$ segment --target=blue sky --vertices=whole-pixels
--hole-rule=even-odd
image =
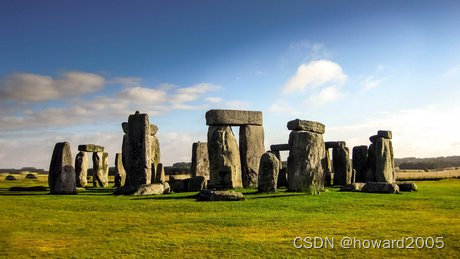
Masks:
[[[380,129],[393,130],[396,157],[457,155],[460,147],[460,103],[460,3],[454,1],[157,1],[1,1],[0,7],[0,167],[34,166],[47,168],[54,142],[68,140],[74,148],[74,156],[78,144],[91,142],[106,146],[113,160],[113,154],[121,149],[121,122],[137,109],[151,114],[151,122],[158,125],[163,161],[167,166],[173,162],[190,160],[192,142],[206,140],[205,112],[212,108],[263,110],[266,135],[265,144],[286,143],[288,138],[287,121],[296,118],[319,121],[326,124],[325,140],[346,140],[349,146],[368,144],[368,137]]]

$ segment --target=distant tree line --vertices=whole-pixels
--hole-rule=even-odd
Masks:
[[[440,169],[454,167],[460,167],[460,156],[450,156],[446,157],[426,158],[417,158],[413,157],[403,158],[395,158],[395,166],[401,169],[414,169],[423,170],[428,169],[426,170]]]

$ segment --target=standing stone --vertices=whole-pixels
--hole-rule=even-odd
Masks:
[[[115,160],[115,182],[114,186],[119,188],[125,185],[126,176],[126,172],[123,165],[122,160],[122,154],[120,153],[116,153]]]
[[[375,150],[376,158],[375,177],[377,182],[395,183],[395,175],[394,160],[393,149],[392,144],[390,139],[384,138],[378,138],[375,143]]]
[[[240,127],[239,136],[239,146],[241,158],[242,179],[244,188],[253,188],[257,187],[258,181],[259,165],[261,157],[265,153],[264,140],[264,131],[263,126],[249,125],[244,125]]]
[[[159,163],[156,168],[155,172],[155,183],[164,183],[165,181],[165,173],[164,168],[162,163]]]
[[[103,153],[103,187],[107,187],[108,185],[108,180],[109,168],[108,157],[108,153]]]
[[[208,131],[208,148],[210,168],[210,184],[216,188],[235,188],[242,187],[240,155],[237,142],[230,126],[221,126],[209,126]]]
[[[122,163],[126,173],[127,173],[126,171],[130,168],[128,163],[129,159],[129,143],[128,134],[124,134],[123,136],[122,147]]]
[[[365,182],[375,182],[376,180],[375,176],[376,166],[376,158],[375,147],[374,143],[371,143],[369,146],[368,150],[367,169],[366,178]]]
[[[324,183],[323,166],[325,162],[324,160],[326,156],[325,151],[325,146],[322,134],[306,131],[291,131],[289,138],[289,142],[290,150],[287,163],[288,181],[288,191],[301,191],[313,194],[319,194],[319,192],[324,190]]]
[[[352,167],[351,162],[349,158],[349,149],[343,145],[341,145],[338,147],[333,149],[333,157],[334,179],[334,185],[342,185],[351,184],[352,176]]]
[[[205,180],[204,176],[193,176],[195,177],[191,177],[188,183],[188,188],[186,189],[190,192],[196,192],[206,188],[206,178]]]
[[[206,142],[195,142],[192,146],[192,154],[191,169],[192,177],[198,176],[202,176],[206,179],[204,180],[209,180],[210,176],[209,160],[208,155],[208,146]]]
[[[76,184],[77,187],[86,187],[87,183],[88,160],[88,157],[87,152],[84,152],[80,151],[77,155],[75,161]]]
[[[332,164],[329,150],[327,148],[325,151],[326,158],[325,156],[325,160],[324,175],[324,185],[327,186],[332,186],[333,182],[332,181],[332,175],[333,171],[332,168]]]
[[[360,145],[362,146],[357,146],[353,147],[352,154],[353,169],[357,170],[356,171],[356,182],[365,182],[366,180],[366,174],[368,169],[367,166],[368,151],[368,147],[364,145]]]
[[[151,175],[152,171],[151,154],[150,129],[149,116],[146,114],[140,114],[138,111],[134,114],[129,116],[128,123],[128,155],[127,153],[128,166],[125,185],[127,193],[137,189],[141,185],[151,183]]]
[[[104,187],[104,167],[103,152],[94,152],[92,156],[93,164],[93,186],[96,187]]]
[[[151,157],[152,167],[155,168],[160,162],[161,155],[160,154],[160,144],[158,139],[155,135],[151,135],[150,137],[151,149],[150,148],[151,153]]]
[[[278,159],[274,154],[270,152],[266,152],[261,156],[259,168],[258,179],[258,192],[276,192],[277,188],[277,184],[279,171],[279,165],[280,161]]]
[[[55,194],[76,194],[76,177],[75,170],[73,164],[70,146],[69,142],[60,142],[55,145],[52,156],[50,166],[48,179],[48,183],[50,188],[50,193]]]
[[[277,187],[278,188],[283,187],[287,187],[287,168],[280,168],[278,176]],[[280,162],[280,164],[282,164],[281,160],[279,160]]]

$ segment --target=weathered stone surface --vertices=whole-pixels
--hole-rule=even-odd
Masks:
[[[129,129],[128,122],[122,122],[122,128],[124,133],[127,134],[128,132],[128,127]]]
[[[206,112],[206,125],[226,125],[231,126],[252,125],[263,125],[262,112],[258,111],[233,110],[225,110],[213,109]]]
[[[366,183],[359,182],[355,182],[357,183],[346,184],[348,185],[343,185],[340,189],[340,191],[353,191],[358,192],[362,190],[365,184]]]
[[[356,181],[356,170],[354,169],[352,169],[352,174],[351,183],[355,183]]]
[[[296,119],[291,121],[290,120],[287,124],[287,128],[290,130],[299,131],[307,131],[315,133],[324,134],[325,130],[325,125],[321,123],[313,121],[309,121],[305,120]]]
[[[259,168],[258,181],[258,192],[277,192],[277,186],[279,170],[279,166],[280,162],[274,154],[270,152],[266,152],[261,156]]]
[[[253,188],[257,187],[258,181],[259,165],[261,156],[265,153],[264,138],[264,130],[262,126],[250,125],[244,125],[240,127],[239,136],[239,147],[241,159],[241,164],[243,187],[248,188]]]
[[[301,191],[313,194],[319,194],[320,191],[324,190],[324,177],[323,166],[326,162],[325,147],[322,134],[315,133],[307,131],[291,131],[289,138],[290,151],[287,163],[288,181],[288,191]]]
[[[104,167],[103,152],[95,152],[92,154],[93,166],[93,174],[92,178],[94,187],[105,187],[104,184],[105,181],[104,176]]]
[[[88,157],[87,152],[83,152],[81,151],[76,155],[75,162],[76,183],[77,188],[78,187],[84,187],[87,185],[87,181],[88,161]]]
[[[84,145],[79,145],[78,148],[79,151],[88,152],[104,152],[104,147],[98,145],[90,144],[86,144]]]
[[[76,177],[75,170],[73,164],[73,159],[71,153],[70,144],[67,142],[60,142],[55,145],[52,156],[49,171],[48,182],[50,189],[50,193],[55,194],[76,194]]]
[[[160,163],[156,166],[154,182],[157,183],[164,183],[165,181],[165,172],[164,167],[162,163]]]
[[[390,139],[380,138],[374,143],[375,147],[376,160],[375,167],[375,178],[377,182],[382,182],[393,183],[395,180],[395,173],[394,162],[393,149],[392,144]]]
[[[155,183],[153,184],[144,184],[138,187],[138,189],[132,194],[136,196],[155,195],[160,195],[164,193],[165,193],[165,185],[161,183]],[[168,193],[170,192],[168,191],[167,191]]]
[[[392,139],[392,131],[386,130],[379,130],[377,133],[378,136],[381,137],[388,139]]]
[[[138,186],[145,184],[151,183],[152,164],[151,161],[151,144],[149,131],[150,127],[149,118],[148,114],[141,114],[137,112],[134,114],[129,116],[128,123],[128,142],[129,140],[128,149],[128,168],[125,168],[127,173],[125,185],[130,189],[137,189]]]
[[[273,144],[275,145],[271,145],[270,148],[271,151],[289,151],[289,144]]]
[[[158,126],[154,124],[150,124],[150,130],[149,128],[150,135],[155,136],[158,131]]]
[[[337,148],[341,146],[344,147],[346,146],[346,142],[344,141],[328,141],[326,142],[325,143],[325,148],[328,149],[333,148]]]
[[[123,136],[122,147],[122,160],[123,166],[125,170],[126,174],[130,167],[129,166],[129,141],[128,134],[124,134]]]
[[[399,187],[398,185],[393,183],[379,182],[368,182],[370,183],[366,183],[362,189],[363,192],[376,193],[399,193]]]
[[[176,192],[176,193],[180,192],[184,192],[188,191],[188,184],[190,180],[190,178],[184,179],[180,179],[170,178],[169,182],[168,183],[172,192]]]
[[[340,146],[338,147],[333,149],[333,159],[334,181],[334,185],[342,185],[351,184],[352,176],[352,167],[351,162],[349,158],[349,151],[348,147]]]
[[[242,193],[233,191],[214,191],[206,189],[204,189],[200,191],[198,196],[198,200],[205,201],[241,201],[245,199]]]
[[[413,182],[395,182],[398,186],[400,191],[418,191],[418,189],[417,185]]]
[[[367,160],[368,156],[368,147],[365,145],[360,145],[362,146],[357,146],[353,147],[352,153],[352,157],[353,169],[356,170],[356,182],[366,182],[366,175],[368,168],[368,164]]]
[[[381,137],[377,135],[373,135],[369,137],[370,142],[373,143],[379,138]]]
[[[193,177],[198,176],[202,176],[206,179],[204,180],[209,180],[210,176],[210,170],[208,154],[208,146],[206,142],[195,142],[192,146],[192,151],[191,172]]]
[[[126,172],[123,165],[122,160],[122,154],[120,153],[116,153],[115,160],[115,175],[114,186],[116,187],[120,187],[125,185],[126,176]]]
[[[376,180],[375,176],[376,164],[375,144],[373,143],[369,145],[368,151],[367,168],[366,179],[366,183],[369,182],[375,182]]]
[[[150,141],[151,145],[150,147],[151,157],[152,169],[158,168],[157,167],[160,162],[161,155],[160,154],[160,145],[159,141],[157,137],[153,135],[150,136]]]
[[[108,185],[108,180],[109,168],[108,153],[103,153],[103,157],[102,155],[103,161],[103,187],[107,187]]]
[[[163,194],[168,194],[172,192],[172,191],[168,182],[164,182],[163,184],[164,186],[164,190]]]
[[[329,151],[327,148],[325,151],[325,166],[323,167],[324,173],[324,185],[327,186],[331,186],[333,185],[332,176],[333,173],[331,156]]]
[[[208,148],[210,168],[210,183],[216,188],[233,188],[242,187],[240,155],[238,145],[230,126],[210,126],[208,130]]]
[[[196,192],[206,188],[206,181],[205,177],[201,176],[197,176],[190,178],[190,179],[188,183],[188,191],[191,192]]]
[[[287,172],[286,168],[281,168],[278,175],[277,186],[277,188],[283,187],[287,187],[288,183],[287,178]]]

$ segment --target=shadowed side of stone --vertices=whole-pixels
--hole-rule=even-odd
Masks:
[[[399,186],[399,190],[402,191],[406,192],[406,191],[410,192],[411,191],[418,191],[418,189],[417,185],[413,182],[397,182],[395,183]]]
[[[276,192],[277,188],[278,176],[280,168],[279,164],[280,162],[276,156],[276,155],[270,152],[267,152],[262,155],[260,162],[258,180],[258,192]]]
[[[362,146],[357,146],[353,147],[352,155],[352,159],[353,169],[356,170],[356,182],[366,182],[367,165],[368,151],[368,147],[365,145],[360,145]]]
[[[359,182],[356,183],[348,184],[341,187],[340,190],[341,191],[352,191],[357,192],[362,191],[363,187],[364,187],[365,183]]]
[[[241,201],[245,199],[242,193],[233,191],[216,191],[205,189],[204,189],[199,192],[198,196],[198,200],[203,201]]]
[[[79,151],[88,152],[104,152],[104,147],[98,145],[92,144],[85,144],[83,145],[79,145],[78,148]]]
[[[349,158],[349,151],[348,147],[343,146],[339,146],[339,147],[333,149],[333,159],[334,181],[334,185],[342,185],[351,184],[352,182],[352,167],[351,162]]]
[[[50,189],[51,194],[76,194],[76,176],[71,153],[70,144],[67,142],[60,142],[55,145],[53,152],[49,171],[48,182]]]

